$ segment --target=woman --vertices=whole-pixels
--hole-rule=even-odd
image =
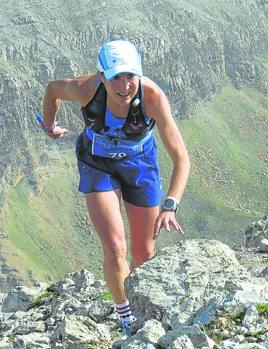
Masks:
[[[173,227],[178,233],[184,234],[174,215],[186,184],[190,166],[187,151],[180,133],[171,113],[169,104],[165,94],[153,81],[143,76],[140,56],[133,44],[125,40],[116,40],[105,44],[100,48],[97,66],[97,72],[73,79],[62,79],[50,82],[45,90],[42,128],[50,138],[59,138],[67,134],[67,129],[57,126],[56,115],[62,100],[74,101],[80,103],[86,127],[77,140],[77,153],[80,176],[79,190],[84,193],[91,221],[101,239],[104,256],[104,275],[116,305],[116,309],[120,316],[120,324],[128,335],[131,331],[131,326],[136,320],[132,314],[124,290],[124,281],[131,270],[151,258],[155,251],[155,242],[161,228],[168,230]],[[155,124],[166,149],[173,162],[173,170],[166,198],[160,210],[161,186],[157,161],[157,152],[152,130]],[[121,196],[123,198],[129,224],[132,261],[129,268],[126,259],[127,247],[120,207]]]

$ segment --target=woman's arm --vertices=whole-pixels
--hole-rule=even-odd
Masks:
[[[71,101],[80,103],[82,105],[86,104],[91,98],[96,88],[96,74],[93,74],[73,79],[69,79],[65,78],[49,82],[46,88],[44,96],[43,107],[43,126],[48,129],[54,129],[46,134],[51,137],[54,138],[59,138],[63,136],[67,133],[67,129],[57,126],[56,121],[56,117],[62,101]]]
[[[187,150],[180,132],[174,119],[171,113],[170,106],[166,96],[162,90],[158,86],[151,82],[149,82],[150,87],[146,90],[148,94],[145,102],[148,107],[146,109],[146,113],[155,119],[159,134],[168,153],[173,163],[173,169],[167,194],[167,196],[175,197],[179,201],[180,201],[187,183],[187,181],[190,169],[190,162]],[[169,211],[161,211],[155,226],[155,235],[158,235],[161,226],[170,231],[170,226],[173,226],[178,232],[183,233],[175,217],[175,212]]]

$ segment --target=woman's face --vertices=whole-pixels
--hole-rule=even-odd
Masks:
[[[115,104],[119,106],[129,105],[132,99],[136,94],[138,90],[139,86],[139,80],[138,76],[132,74],[126,73],[117,74],[113,79],[109,80],[105,79],[103,74],[101,74],[101,81],[103,82],[107,92],[108,101]]]

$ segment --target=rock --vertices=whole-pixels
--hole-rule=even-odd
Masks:
[[[259,276],[262,277],[264,277],[267,281],[268,279],[268,266],[266,267],[260,272]]]
[[[184,326],[178,327],[178,328],[171,331],[168,331],[167,334],[160,338],[159,341],[160,346],[164,347],[164,348],[168,347],[178,338],[187,335],[191,341],[194,347],[200,348],[204,347],[213,348],[214,344],[213,340],[212,340],[201,330],[199,326],[195,324],[196,325],[190,326]]]
[[[259,317],[257,310],[255,306],[252,305],[247,308],[246,312],[242,321],[242,325],[246,327],[249,331],[249,333],[256,333],[262,330],[262,324],[258,323],[260,318]]]
[[[85,317],[72,315],[67,315],[64,319],[58,328],[59,338],[62,338],[63,342],[74,342],[79,341],[82,343],[91,343],[91,345],[96,345],[94,346],[99,347],[101,343],[109,343],[111,339],[108,329],[103,325],[96,324],[94,321],[89,318]]]
[[[259,250],[260,252],[264,252],[267,253],[268,251],[268,239],[262,239],[260,242]]]
[[[7,294],[8,295],[4,298],[1,310],[3,312],[9,312],[26,311],[32,307],[32,303],[34,299],[34,298],[39,291],[38,289],[34,288],[30,289],[30,288],[18,286],[15,290]]]
[[[214,299],[210,299],[207,305],[206,305],[199,310],[196,315],[193,321],[193,323],[195,323],[201,325],[207,325],[209,324],[216,313],[217,309],[217,301]]]
[[[214,348],[217,341],[217,348],[223,349],[266,348],[268,343],[268,323],[265,305],[268,301],[268,283],[264,279],[252,277],[238,262],[232,249],[216,240],[194,240],[181,242],[176,246],[160,250],[155,257],[131,273],[125,282],[131,304],[140,322],[139,330],[127,339],[123,338],[118,328],[118,318],[113,310],[113,303],[106,301],[107,291],[103,282],[95,280],[87,270],[68,274],[57,283],[47,287],[45,291],[36,288],[29,290],[20,288],[15,291],[16,297],[28,306],[14,306],[15,302],[7,302],[8,296],[4,297],[7,309],[21,309],[13,312],[0,312],[0,330],[3,340],[3,345],[13,345],[13,349],[33,348],[50,349],[82,349],[86,348],[103,349],[154,349],[158,348],[173,349]],[[264,304],[262,313],[257,313],[256,308],[260,304]],[[32,302],[34,298],[34,306],[28,307]]]
[[[10,343],[10,339],[8,338],[4,338],[0,340],[0,349],[14,349],[12,344]]]
[[[157,345],[159,340],[161,336],[165,335],[165,331],[161,324],[161,323],[156,320],[148,320],[141,329],[137,331],[137,333],[126,340],[121,344],[121,349],[140,348],[145,348],[150,347],[155,348],[154,344],[155,345]]]
[[[246,311],[247,307],[253,305],[257,305],[263,303],[268,303],[268,283],[259,278],[255,278],[253,283],[251,278],[246,279],[242,280],[237,279],[235,283],[230,284],[227,286],[226,284],[226,289],[230,291],[230,292],[226,294],[224,301],[224,309],[228,311],[232,312],[238,315]]]
[[[253,223],[247,228],[245,230],[246,243],[246,247],[260,247],[261,241],[264,239],[268,239],[268,217],[264,217],[264,219],[258,221]]]
[[[132,272],[126,281],[126,290],[127,296],[130,300],[135,314],[142,320],[153,318],[156,312],[160,312],[163,319],[164,326],[173,328],[180,324],[191,325],[199,311],[206,311],[207,307],[213,310],[213,302],[219,302],[226,292],[225,287],[226,281],[231,280],[235,283],[237,278],[249,276],[246,271],[238,262],[233,251],[227,246],[217,241],[199,240],[191,240],[180,242],[176,247],[166,248],[162,249],[157,255],[148,262],[144,263],[142,267]]]
[[[32,334],[22,335],[18,335],[13,342],[13,348],[16,349],[28,348],[43,349],[48,349],[51,343],[49,337],[46,335],[42,335],[39,333],[30,333]]]
[[[184,336],[179,337],[174,340],[167,348],[168,349],[194,349],[194,347],[191,341],[188,336],[184,335]]]

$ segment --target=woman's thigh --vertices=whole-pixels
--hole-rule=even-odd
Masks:
[[[125,238],[124,227],[120,209],[120,198],[121,194],[120,190],[112,190],[114,191],[99,192],[95,192],[86,194],[86,201],[90,218],[92,223],[96,230],[101,240],[104,252],[104,253],[108,254],[121,253],[126,254],[126,243]]]

